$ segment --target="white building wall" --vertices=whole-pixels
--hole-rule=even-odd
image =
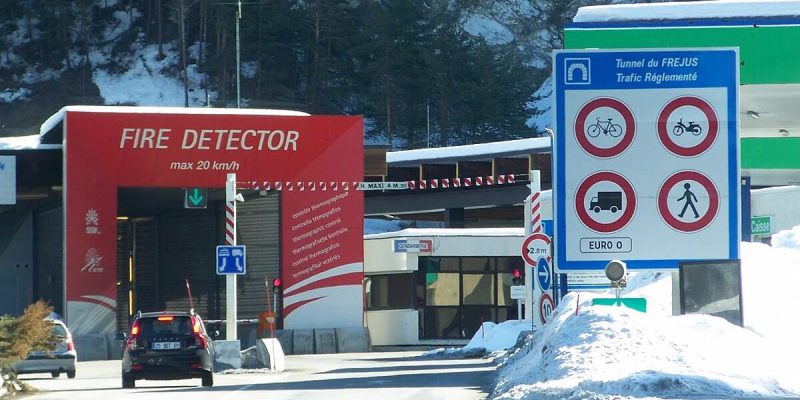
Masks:
[[[364,272],[366,275],[378,273],[413,271],[417,271],[418,257],[416,253],[397,253],[393,252],[393,239],[375,239],[373,240],[365,240],[364,245],[365,256],[364,257]]]
[[[772,232],[773,234],[781,230],[787,230],[797,225],[800,225],[800,186],[788,186],[784,187],[779,187],[751,190],[751,216],[772,216]]]
[[[413,345],[419,343],[419,327],[418,312],[415,310],[383,310],[379,311],[367,311],[367,321],[372,345],[376,346],[393,345]]]
[[[366,276],[390,273],[406,273],[418,270],[419,256],[521,256],[524,228],[501,229],[407,229],[402,231],[372,235],[368,235],[365,241],[364,271]],[[367,319],[372,345],[406,345],[419,343],[419,320],[418,311],[413,309],[393,310],[367,311]],[[394,252],[394,240],[432,240],[432,252]]]

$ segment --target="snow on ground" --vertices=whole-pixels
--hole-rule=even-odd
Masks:
[[[800,356],[796,338],[800,300],[794,293],[800,277],[800,227],[773,235],[774,247],[758,243],[742,243],[742,264],[744,329],[721,318],[698,314],[672,316],[672,275],[664,272],[631,273],[623,297],[647,297],[648,313],[642,313],[625,308],[591,305],[591,298],[613,296],[611,290],[604,293],[572,292],[563,298],[546,326],[532,335],[522,348],[512,348],[519,334],[530,327],[512,320],[501,324],[485,323],[466,347],[484,347],[490,352],[496,349],[512,349],[495,360],[499,365],[495,390],[491,399],[618,399],[701,398],[800,398],[800,380],[793,365]]]

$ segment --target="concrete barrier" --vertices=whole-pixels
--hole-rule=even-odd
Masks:
[[[254,346],[241,351],[241,365],[243,369],[257,369],[264,368],[267,366],[263,363],[262,363],[258,357],[258,354],[256,346]]]
[[[297,329],[293,331],[293,354],[314,354],[314,332],[309,329]]]
[[[276,330],[275,333],[278,340],[281,344],[283,350],[285,354],[289,355],[294,354],[293,345],[293,330]]]
[[[109,348],[105,334],[86,334],[84,335],[74,335],[73,340],[76,351],[78,355],[78,361],[86,361],[107,360],[109,355]]]
[[[228,369],[237,369],[241,368],[241,345],[239,340],[220,340],[218,341],[214,341],[214,358],[213,362],[215,371],[220,371]]]
[[[336,340],[335,329],[314,329],[314,354],[327,354],[336,353]]]
[[[335,328],[336,342],[336,352],[340,353],[363,352],[369,352],[371,349],[369,331],[367,328],[361,327],[355,327],[351,328]]]
[[[108,353],[107,360],[121,360],[123,352],[124,341],[115,339],[115,333],[106,333],[106,340],[108,344]]]
[[[280,342],[274,338],[269,338],[265,339],[260,339],[257,343],[256,347],[259,363],[264,364],[273,371],[282,372],[285,370],[285,356]]]

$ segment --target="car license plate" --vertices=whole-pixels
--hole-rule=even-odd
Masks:
[[[179,349],[182,347],[181,346],[180,342],[154,342],[152,345],[153,350],[164,350]]]

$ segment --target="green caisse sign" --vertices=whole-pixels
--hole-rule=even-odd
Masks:
[[[772,216],[756,216],[751,218],[751,235],[768,235],[772,233]]]

